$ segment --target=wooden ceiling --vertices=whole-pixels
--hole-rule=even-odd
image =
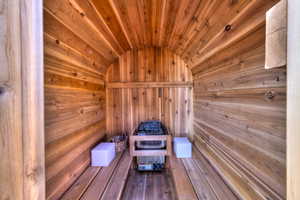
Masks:
[[[221,49],[223,49],[255,29],[265,23],[265,18],[263,13],[279,0],[54,0],[52,1],[46,1],[45,6],[46,10],[62,20],[67,26],[85,20],[88,24],[84,27],[78,27],[76,30],[78,34],[87,35],[87,39],[91,44],[101,55],[106,63],[111,63],[126,51],[134,49],[139,49],[147,47],[163,47],[168,48],[184,59],[191,69],[192,68],[199,65]],[[72,19],[65,20],[68,16],[72,16]],[[73,10],[66,8],[71,6]]]

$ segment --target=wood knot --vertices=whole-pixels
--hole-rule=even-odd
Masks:
[[[224,29],[226,31],[224,32],[229,32],[232,28],[232,26],[228,24],[229,25],[226,25]]]
[[[57,42],[55,43],[59,45],[60,43],[60,41],[59,40],[54,41]]]
[[[198,18],[195,16],[193,16],[191,20],[194,22],[198,22]]]
[[[4,87],[0,87],[0,95],[4,94],[5,92],[5,88]]]
[[[273,100],[275,97],[275,92],[273,91],[269,91],[265,93],[265,95],[266,99],[271,100]]]

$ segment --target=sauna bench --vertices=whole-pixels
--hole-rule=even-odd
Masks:
[[[85,171],[66,192],[62,197],[61,200],[79,200],[77,199],[86,200],[97,200],[101,199],[105,200],[120,199],[127,179],[128,173],[131,167],[132,162],[132,158],[127,150],[123,153],[118,153],[116,157],[110,164],[108,167],[88,167]]]
[[[85,171],[66,192],[61,199],[64,200],[97,200],[102,199],[109,200],[130,199],[129,190],[133,197],[144,196],[146,200],[148,195],[154,195],[150,192],[147,192],[149,183],[144,182],[142,183],[147,185],[138,188],[142,188],[146,191],[141,190],[131,184],[127,185],[127,178],[132,166],[132,158],[129,153],[127,150],[126,152],[117,154],[116,158],[112,162],[108,167],[88,167]],[[193,157],[179,159],[174,156],[175,155],[169,156],[169,167],[167,173],[171,175],[173,184],[169,184],[173,187],[171,191],[177,194],[169,196],[177,196],[177,200],[200,200],[204,199],[217,200],[221,199],[236,200],[238,199],[229,187],[218,174],[212,166],[196,148],[193,148]],[[162,191],[168,190],[159,182],[153,183],[152,188],[158,188]],[[141,184],[140,177],[136,176],[131,182],[136,182],[137,184]],[[123,198],[123,192],[128,195]],[[146,176],[151,177],[151,172]]]
[[[203,200],[209,199],[210,200],[218,200],[222,199],[231,200],[238,200],[239,198],[235,195],[231,189],[224,181],[218,173],[199,151],[193,146],[192,158],[182,158],[180,159],[176,158],[174,154],[170,158],[170,169],[173,179],[175,190],[177,195],[177,199],[182,200],[192,200],[196,199]]]

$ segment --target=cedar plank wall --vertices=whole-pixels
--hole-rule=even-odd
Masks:
[[[120,132],[131,132],[141,121],[148,120],[161,120],[174,135],[186,135],[191,132],[189,123],[192,115],[191,104],[192,88],[181,88],[172,86],[172,88],[167,87],[161,88],[161,99],[159,96],[159,88],[107,88],[107,129],[110,134],[116,134]],[[107,83],[118,82],[130,83],[134,82],[167,82],[171,84],[177,82],[191,83],[192,78],[191,73],[182,59],[167,49],[159,48],[144,48],[146,49],[129,51],[122,55],[118,61],[111,65],[107,74]],[[151,87],[156,84],[153,83]]]
[[[195,144],[242,199],[285,199],[286,193],[285,189],[286,181],[286,132],[285,128],[286,114],[286,67],[277,68],[270,70],[264,69],[265,49],[265,28],[264,23],[248,35],[219,52],[192,69],[194,81],[194,120]]]
[[[45,66],[45,113],[46,171],[46,187],[47,199],[58,199],[90,163],[90,149],[94,145],[104,136],[106,128],[105,117],[105,100],[104,77],[107,67],[115,57],[114,53],[107,48],[107,45],[97,38],[99,34],[73,6],[68,1],[62,0],[46,0],[44,3],[44,18]]]

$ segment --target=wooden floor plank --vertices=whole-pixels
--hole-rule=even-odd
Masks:
[[[131,171],[130,169],[130,174],[128,178],[124,192],[122,196],[122,200],[145,200],[145,191],[147,178],[148,178],[146,173],[140,173],[133,169]]]
[[[61,200],[78,200],[89,186],[99,171],[100,171],[101,167],[88,167],[85,171],[77,180],[67,191],[62,197]]]
[[[116,157],[108,167],[103,167],[94,179],[86,191],[81,198],[81,200],[96,200],[100,199],[101,196],[105,190],[106,186],[109,182],[111,176],[119,163],[120,160],[122,156],[122,153],[118,153]]]
[[[170,166],[171,172],[173,179],[176,192],[177,196],[178,199],[183,200],[196,200],[198,199],[196,194],[191,183],[189,178],[183,165],[181,160],[173,156],[170,156]]]
[[[132,162],[132,158],[129,153],[129,151],[126,151],[122,157],[116,169],[113,174],[109,183],[106,188],[106,189],[101,198],[101,200],[119,200],[121,197],[127,178]]]
[[[159,172],[139,172],[133,169],[132,169],[129,176],[122,196],[122,200],[175,200],[176,196],[171,176],[167,171]]]
[[[165,172],[156,174],[151,176],[155,178],[153,180],[154,192],[152,193],[146,189],[146,191],[145,193],[151,197],[147,198],[145,199],[147,200],[155,200],[153,199],[162,200],[174,200],[176,196],[173,183],[169,173],[168,172]],[[148,183],[149,179],[148,177],[147,182]],[[151,182],[148,184],[146,185],[149,185],[151,184]]]

